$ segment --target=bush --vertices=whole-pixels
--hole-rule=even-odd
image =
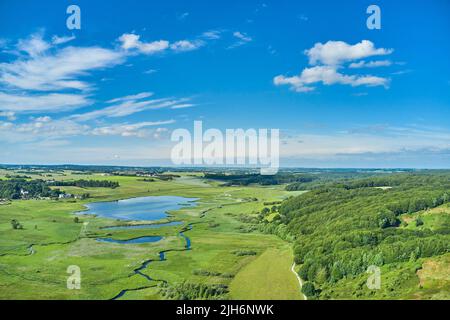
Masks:
[[[305,282],[302,287],[302,293],[308,297],[316,297],[317,293],[317,292],[313,283],[311,282]]]
[[[418,227],[424,225],[424,223],[421,217],[418,217],[415,221],[416,227]]]
[[[23,227],[16,219],[12,219],[11,222],[12,228],[15,230],[19,230],[23,229]]]

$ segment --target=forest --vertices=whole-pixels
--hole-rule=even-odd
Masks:
[[[34,180],[28,181],[24,179],[12,179],[8,180],[0,180],[0,199],[17,199],[26,198],[49,197],[58,197],[58,195],[62,193],[59,189],[50,189],[46,182],[42,180]]]
[[[119,183],[115,181],[97,180],[86,180],[80,179],[82,180],[66,181],[56,181],[48,182],[48,185],[53,186],[74,186],[82,188],[92,188],[96,187],[109,188],[115,189],[115,188],[119,187]]]
[[[282,173],[274,175],[247,174],[243,173],[227,174],[229,173],[205,173],[204,176],[206,179],[217,180],[224,182],[223,186],[228,186],[237,185],[246,186],[251,184],[268,185],[275,185],[295,182],[304,183],[313,181],[318,178],[314,175],[308,174]]]
[[[321,298],[321,288],[331,284],[337,287],[340,280],[355,277],[366,272],[367,268],[372,265],[381,266],[397,263],[412,262],[422,258],[441,255],[450,252],[450,231],[448,217],[440,226],[431,228],[423,223],[421,216],[410,222],[417,228],[407,228],[408,223],[401,219],[403,214],[423,212],[450,202],[450,173],[404,173],[386,176],[357,179],[347,182],[324,183],[305,194],[285,200],[278,210],[279,215],[270,222],[264,219],[260,226],[263,231],[276,234],[282,238],[294,242],[295,262],[300,265],[299,276],[308,282],[304,289],[310,297]],[[263,216],[269,214],[267,209]]]

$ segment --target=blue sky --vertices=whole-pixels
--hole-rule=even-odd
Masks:
[[[170,132],[177,128],[192,129],[194,120],[201,120],[206,128],[279,128],[281,132],[281,165],[290,166],[329,167],[419,167],[450,168],[450,2],[445,0],[421,1],[254,1],[131,1],[14,1],[2,0],[0,7],[0,163],[34,163],[53,164],[64,163],[130,165],[170,165]],[[368,30],[366,7],[376,3],[381,9],[381,30]],[[81,30],[68,30],[66,8],[73,3],[81,8]]]

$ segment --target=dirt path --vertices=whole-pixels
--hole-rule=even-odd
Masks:
[[[294,262],[291,268],[291,270],[295,275],[298,281],[300,286],[300,290],[301,290],[303,286],[303,282],[301,278],[300,278],[298,274],[295,270],[295,266],[296,266],[295,262]],[[304,298],[304,300],[307,300],[307,296],[302,293],[302,294]]]

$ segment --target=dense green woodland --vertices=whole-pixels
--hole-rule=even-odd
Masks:
[[[245,173],[239,174],[217,173],[205,173],[204,176],[206,179],[217,180],[224,182],[224,186],[236,185],[240,185],[245,186],[252,184],[269,185],[275,185],[287,183],[298,182],[305,183],[314,181],[319,177],[309,174],[303,174],[281,173],[274,175],[246,174]]]
[[[450,252],[450,220],[447,214],[441,217],[444,222],[438,227],[431,228],[418,219],[414,222],[416,228],[406,228],[408,224],[400,219],[403,214],[424,211],[440,206],[450,201],[450,174],[420,174],[407,173],[378,177],[367,178],[341,183],[325,183],[302,195],[288,199],[279,207],[279,215],[269,224],[266,219],[262,226],[263,231],[277,234],[281,237],[294,242],[295,258],[296,263],[301,265],[299,276],[310,283],[304,289],[311,298],[330,298],[328,290],[331,286],[338,287],[341,282],[365,273],[370,265],[382,266],[392,264],[411,263],[421,258],[437,256]]]
[[[68,181],[58,181],[48,182],[48,185],[53,186],[74,186],[82,188],[94,188],[96,187],[111,188],[113,189],[119,187],[119,183],[115,181],[95,180],[86,180],[80,179],[82,180]]]
[[[398,170],[391,171],[387,170],[373,170],[375,169],[361,171],[356,169],[333,169],[328,170],[322,169],[302,169],[282,169],[275,175],[262,175],[258,173],[249,173],[242,170],[236,171],[226,170],[222,172],[207,172],[203,174],[206,179],[215,180],[223,182],[223,186],[227,186],[238,185],[245,186],[253,184],[266,185],[272,185],[289,184],[285,189],[289,191],[304,190],[310,190],[321,186],[325,183],[334,182],[346,182],[355,179],[387,176],[394,172],[401,172]]]
[[[227,286],[222,284],[215,284],[211,285],[205,284],[182,282],[182,283],[171,286],[164,282],[159,285],[159,294],[166,299],[183,300],[192,300],[196,299],[209,300],[219,300],[224,298],[224,295],[228,293],[229,291]]]
[[[0,199],[18,199],[26,197],[26,198],[49,197],[58,197],[58,195],[62,193],[59,189],[50,189],[46,182],[42,180],[37,180],[29,181],[22,179],[12,179],[10,180],[0,180]]]
[[[50,182],[38,179],[34,180],[29,180],[13,178],[8,180],[0,180],[0,199],[24,199],[46,197],[57,198],[60,194],[65,193],[57,189],[51,189],[50,186],[74,186],[84,188],[91,187],[118,188],[120,183],[112,181],[88,180],[62,181],[58,181]]]

